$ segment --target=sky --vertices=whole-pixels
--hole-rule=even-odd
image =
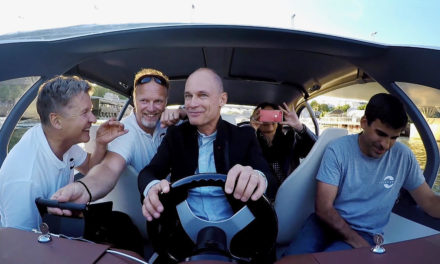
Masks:
[[[269,1],[265,0],[163,0],[159,1],[139,0],[112,1],[106,0],[78,0],[74,1],[56,0],[15,0],[8,3],[0,2],[0,34],[58,27],[87,24],[149,23],[154,22],[206,23],[265,26],[309,31],[389,44],[397,45],[401,44],[423,46],[440,47],[440,1],[436,0],[276,0]]]

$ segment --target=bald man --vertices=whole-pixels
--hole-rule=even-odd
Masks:
[[[171,172],[171,182],[197,173],[218,173],[227,174],[227,178],[224,188],[225,192],[244,202],[259,199],[267,189],[268,196],[274,196],[275,183],[256,139],[254,130],[250,127],[237,127],[221,119],[220,111],[227,101],[227,93],[224,92],[221,78],[212,70],[207,68],[200,68],[189,76],[185,85],[184,100],[189,122],[169,129],[153,160],[140,172],[138,180],[139,190],[144,196],[142,211],[148,221],[159,218],[164,209],[158,197],[159,192],[167,193],[170,189],[170,183],[165,178]],[[201,187],[190,190],[187,201],[194,214],[206,220],[215,221],[229,218],[233,213],[221,187]]]

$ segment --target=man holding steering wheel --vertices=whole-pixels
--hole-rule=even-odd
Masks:
[[[159,218],[164,209],[159,199],[159,193],[169,193],[171,184],[165,179],[170,172],[172,182],[197,173],[214,172],[228,174],[223,191],[227,194],[233,194],[234,198],[245,202],[249,200],[258,200],[265,192],[269,197],[275,195],[276,187],[268,166],[262,154],[252,128],[248,127],[239,128],[221,119],[220,113],[221,107],[227,103],[227,95],[223,90],[222,80],[213,70],[206,68],[200,68],[190,75],[186,81],[184,97],[187,114],[189,122],[169,129],[153,160],[140,172],[138,180],[139,191],[144,195],[142,210],[144,215],[148,221]],[[229,218],[233,213],[221,187],[210,187],[198,187],[190,191],[187,200],[190,207],[194,214],[203,219],[214,221]]]

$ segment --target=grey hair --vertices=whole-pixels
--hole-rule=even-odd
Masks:
[[[57,76],[47,81],[41,85],[38,92],[37,103],[36,102],[37,111],[40,117],[41,123],[44,125],[48,125],[50,122],[49,117],[50,113],[56,113],[61,111],[63,107],[67,106],[71,99],[77,95],[81,93],[86,93],[91,94],[93,91],[91,86],[89,82],[80,78],[76,76]]]

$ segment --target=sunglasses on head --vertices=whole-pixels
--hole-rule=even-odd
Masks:
[[[148,83],[153,80],[158,84],[162,85],[166,87],[168,87],[167,82],[163,79],[157,76],[144,76],[138,80],[138,84],[143,84]]]

